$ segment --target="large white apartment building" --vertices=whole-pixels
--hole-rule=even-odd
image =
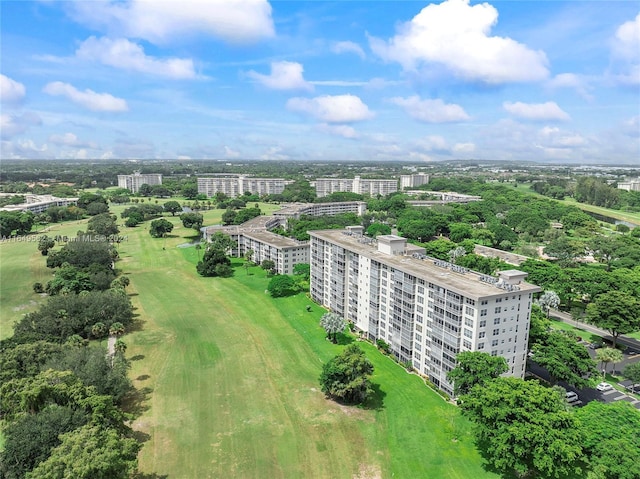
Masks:
[[[259,195],[274,194],[279,194],[283,192],[286,185],[292,182],[281,178],[262,178],[241,176],[237,177],[223,176],[216,177],[197,177],[198,193],[204,194],[208,197],[212,197],[217,193],[223,193],[229,197],[233,198],[242,195],[246,192]]]
[[[118,187],[129,189],[133,193],[138,193],[142,184],[155,185],[162,185],[162,174],[142,174],[139,172],[135,172],[131,175],[118,175]]]
[[[64,207],[74,205],[76,205],[78,198],[60,198],[49,195],[45,195],[25,194],[25,203],[19,204],[8,205],[4,207],[0,208],[0,211],[29,211],[35,214],[44,213],[49,207]],[[14,196],[13,192],[12,194],[1,194],[4,196]]]
[[[352,179],[326,178],[317,178],[314,183],[316,190],[317,197],[323,197],[336,192],[350,192],[375,196],[380,195],[385,196],[398,190],[398,179],[362,179],[359,175]]]
[[[415,188],[429,183],[430,178],[428,174],[422,173],[410,175],[400,175],[400,188],[403,190],[409,188]]]
[[[524,377],[533,293],[541,291],[539,287],[525,282],[526,273],[515,270],[503,271],[496,277],[481,274],[425,256],[424,249],[406,243],[404,238],[393,235],[378,236],[376,241],[362,236],[362,227],[351,227],[346,230],[310,231],[311,297],[320,304],[354,322],[357,329],[370,340],[381,339],[388,343],[393,354],[401,361],[410,361],[414,368],[447,393],[453,394],[453,386],[445,376],[455,365],[457,354],[462,351],[483,351],[506,359],[509,366],[508,376]]]
[[[638,179],[630,179],[626,181],[622,181],[618,182],[617,187],[619,189],[625,190],[628,191],[640,191],[640,178],[636,178]]]

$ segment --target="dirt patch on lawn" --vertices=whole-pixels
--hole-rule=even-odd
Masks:
[[[353,476],[353,479],[382,479],[382,473],[379,466],[375,465],[365,464],[360,464],[358,473]]]

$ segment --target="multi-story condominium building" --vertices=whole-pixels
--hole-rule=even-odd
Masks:
[[[359,201],[349,201],[345,202],[311,203],[297,203],[289,204],[272,214],[278,217],[299,219],[303,215],[316,216],[331,216],[351,212],[361,216],[366,212],[366,203]]]
[[[422,173],[410,175],[400,175],[400,186],[401,190],[418,187],[425,184],[428,184],[430,178],[428,174]]]
[[[143,174],[135,171],[133,175],[118,175],[118,187],[129,189],[133,193],[138,193],[142,184],[155,185],[162,185],[162,174]]]
[[[60,198],[49,195],[43,195],[25,194],[25,203],[20,204],[10,205],[0,208],[0,211],[29,211],[35,214],[39,214],[45,212],[48,208],[56,206],[63,207],[77,204],[78,198]],[[13,196],[13,194],[9,194],[9,196]]]
[[[269,230],[282,226],[286,228],[288,218],[298,218],[303,215],[328,216],[349,212],[354,212],[360,215],[366,212],[366,204],[362,202],[337,202],[333,203],[320,203],[306,204],[302,203],[288,204],[282,209],[269,216],[259,216],[239,225],[202,227],[203,238],[207,241],[217,232],[221,232],[230,236],[236,245],[229,254],[240,258],[250,249],[254,251],[253,261],[259,264],[265,259],[274,261],[276,265],[276,273],[281,274],[291,274],[295,265],[301,263],[309,263],[309,242],[302,242],[273,233]]]
[[[445,376],[455,366],[457,354],[462,351],[482,351],[505,358],[509,366],[508,376],[524,377],[531,308],[534,293],[541,291],[539,287],[525,283],[526,273],[515,270],[502,271],[495,277],[481,274],[424,255],[424,249],[407,244],[404,238],[393,235],[378,236],[376,240],[362,236],[362,227],[352,227],[345,230],[310,231],[311,297],[322,305],[352,321],[361,334],[372,340],[383,339],[401,362],[410,361],[414,368],[447,393],[453,394],[453,386]]]
[[[247,192],[260,195],[273,194],[279,194],[283,192],[286,185],[292,182],[281,178],[262,178],[241,176],[237,177],[221,176],[215,177],[203,177],[197,178],[198,192],[212,198],[217,193],[223,193],[231,198],[240,196]]]
[[[618,182],[618,189],[620,189],[628,191],[640,191],[640,178],[636,178],[638,179],[625,181]]]
[[[398,190],[398,183],[397,179],[364,179],[358,176],[352,179],[324,178],[317,178],[314,183],[316,190],[317,197],[323,197],[336,192],[350,192],[374,196],[379,195],[387,195]]]

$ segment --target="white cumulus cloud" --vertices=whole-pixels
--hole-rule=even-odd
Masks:
[[[339,124],[336,125],[322,124],[319,128],[321,131],[329,133],[333,135],[339,136],[350,139],[354,139],[359,137],[358,133],[353,127],[349,125]]]
[[[366,55],[363,49],[357,43],[350,41],[340,41],[332,45],[332,51],[337,54],[348,53],[352,53],[357,55],[361,58],[364,59]]]
[[[77,104],[92,111],[119,112],[128,111],[128,106],[125,100],[120,98],[115,97],[107,93],[97,93],[89,89],[81,91],[70,84],[57,81],[48,84],[44,87],[43,91],[48,94],[54,96],[63,96]]]
[[[54,144],[62,146],[74,147],[79,148],[86,148],[97,149],[98,147],[96,143],[90,142],[86,142],[79,140],[75,134],[71,133],[66,133],[61,135],[57,134],[54,134],[49,137],[49,141]]]
[[[191,0],[187,1],[111,0],[95,0],[90,2],[80,1],[71,3],[72,16],[79,22],[87,26],[123,36],[144,39],[157,44],[166,44],[175,39],[198,35],[212,36],[229,42],[240,43],[254,42],[275,36],[271,7],[267,0]]]
[[[622,84],[635,86],[640,85],[640,13],[632,20],[624,23],[617,28],[615,35],[612,41],[612,50],[614,61],[615,78]]]
[[[0,103],[7,105],[19,104],[25,96],[26,90],[24,85],[0,73]]]
[[[304,67],[299,63],[295,62],[281,61],[281,62],[271,62],[271,72],[269,75],[261,74],[252,70],[247,72],[247,76],[255,80],[267,88],[277,90],[313,90],[313,85],[304,80],[303,75]]]
[[[442,65],[456,76],[466,80],[495,84],[544,80],[549,75],[545,52],[532,50],[525,45],[510,38],[490,35],[492,27],[497,23],[498,13],[496,9],[487,3],[470,5],[468,0],[447,0],[439,4],[431,4],[426,7],[410,21],[398,27],[398,33],[388,41],[372,37],[369,38],[371,49],[383,59],[400,63],[405,70],[417,70],[430,64]]]
[[[562,121],[567,121],[571,117],[554,102],[548,102],[536,104],[531,103],[531,104],[519,102],[504,102],[503,107],[505,111],[518,118],[536,121],[547,121],[551,120]]]
[[[454,104],[446,104],[440,99],[427,99],[423,100],[418,96],[412,96],[407,98],[397,97],[390,99],[390,102],[401,107],[413,118],[419,121],[430,123],[436,123],[457,122],[469,120],[470,117],[461,106]]]
[[[0,116],[0,134],[2,139],[5,140],[10,139],[25,132],[32,126],[38,126],[42,124],[40,116],[32,112],[25,112],[24,114],[18,115],[2,113]]]
[[[584,76],[571,73],[563,73],[557,75],[548,81],[546,85],[551,88],[555,89],[560,88],[569,88],[573,89],[581,96],[587,100],[591,101],[595,97],[589,92],[593,89],[590,84],[590,79]]]
[[[317,97],[310,99],[297,97],[289,99],[286,106],[291,111],[305,114],[325,123],[349,123],[361,121],[372,118],[373,114],[365,103],[357,96],[349,94],[344,95],[326,96]]]
[[[85,60],[96,61],[109,66],[125,70],[144,73],[176,79],[191,79],[197,77],[194,67],[193,60],[177,58],[159,59],[146,55],[143,48],[139,45],[124,38],[112,39],[106,37],[98,38],[92,36],[85,40],[76,51],[76,57]]]

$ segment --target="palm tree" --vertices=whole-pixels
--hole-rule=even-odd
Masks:
[[[615,368],[615,363],[616,363],[622,360],[622,352],[616,349],[606,347],[608,348],[602,348],[597,350],[596,356],[596,360],[600,361],[603,365],[603,376],[607,375],[606,374],[606,367],[609,362],[613,363]]]
[[[324,328],[327,333],[327,337],[331,339],[333,343],[337,343],[337,333],[344,331],[346,326],[346,322],[344,318],[337,314],[332,312],[328,312],[323,315],[320,320],[320,325]]]
[[[92,326],[91,331],[91,335],[96,338],[98,339],[102,338],[106,335],[107,331],[105,324],[101,322],[97,322]]]
[[[120,339],[119,339],[117,340],[116,340],[114,348],[116,353],[118,353],[122,355],[124,354],[127,348],[127,346],[125,342]]]
[[[115,322],[110,326],[109,331],[109,335],[116,336],[116,337],[121,335],[124,334],[125,329],[122,323],[118,322]]]

